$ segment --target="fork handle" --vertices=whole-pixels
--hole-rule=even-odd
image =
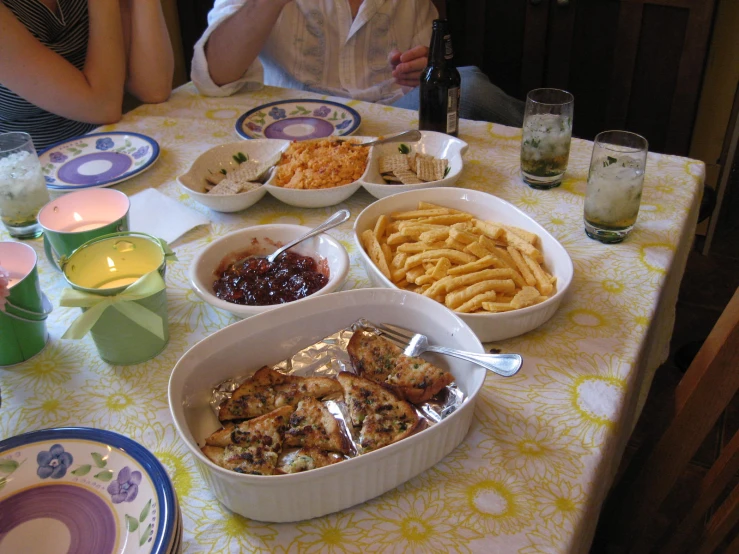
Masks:
[[[511,376],[518,372],[522,364],[522,357],[518,354],[480,354],[452,349],[445,347],[428,345],[427,350],[429,351],[452,356],[474,363],[490,371],[505,377]]]

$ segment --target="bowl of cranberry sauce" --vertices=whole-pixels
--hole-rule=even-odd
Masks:
[[[212,306],[243,318],[309,297],[329,293],[339,288],[344,282],[348,273],[349,260],[347,252],[339,242],[325,233],[302,242],[281,255],[271,265],[264,257],[290,241],[306,233],[311,228],[297,225],[275,224],[250,227],[232,232],[208,245],[195,259],[190,269],[190,279],[193,290],[199,297]]]

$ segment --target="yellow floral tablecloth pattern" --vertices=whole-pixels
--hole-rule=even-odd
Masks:
[[[162,149],[161,158],[148,172],[115,187],[130,195],[150,186],[207,215],[213,223],[190,231],[172,245],[180,261],[170,264],[167,279],[171,339],[165,351],[150,362],[132,366],[111,366],[101,360],[90,338],[75,342],[59,339],[79,311],[57,307],[49,320],[50,342],[33,360],[0,371],[3,401],[0,413],[0,439],[38,428],[76,425],[110,429],[139,440],[163,462],[174,482],[184,518],[184,552],[311,552],[320,553],[407,552],[555,553],[587,552],[602,503],[655,368],[664,360],[672,327],[677,290],[694,231],[704,175],[702,162],[668,155],[649,155],[641,212],[634,234],[621,245],[603,245],[585,237],[582,220],[583,200],[592,143],[574,138],[568,171],[561,187],[546,192],[525,187],[519,176],[520,130],[481,122],[462,121],[460,137],[470,144],[458,186],[489,192],[515,204],[549,230],[570,253],[576,270],[571,293],[549,323],[523,336],[488,346],[522,353],[526,361],[520,373],[509,380],[489,375],[468,438],[439,464],[404,485],[362,505],[318,519],[292,524],[270,524],[247,520],[224,509],[207,489],[171,421],[166,394],[170,370],[188,347],[237,319],[204,304],[191,291],[187,277],[189,263],[204,245],[242,226],[280,222],[316,224],[337,208],[297,209],[267,197],[241,214],[213,213],[186,195],[175,181],[198,155],[210,147],[238,139],[233,126],[239,115],[260,104],[295,97],[296,91],[269,88],[228,98],[199,97],[192,85],[184,85],[165,104],[140,107],[106,130],[133,131],[155,137]],[[374,136],[417,127],[417,113],[355,101],[348,102],[363,117],[358,135]],[[351,238],[351,221],[330,232],[349,250],[352,266],[345,289],[370,286]],[[41,240],[29,242],[38,251],[41,285],[56,307],[65,282],[45,260]],[[362,190],[343,204],[355,216],[375,199]],[[0,240],[9,240],[3,229]]]

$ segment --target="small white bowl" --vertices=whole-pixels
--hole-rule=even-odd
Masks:
[[[279,247],[307,233],[312,228],[304,226],[284,224],[272,224],[249,227],[232,232],[208,245],[195,259],[190,268],[190,279],[192,288],[199,297],[212,306],[224,310],[242,318],[248,317],[286,305],[284,304],[261,306],[242,305],[231,303],[216,297],[211,286],[216,279],[216,271],[223,260],[234,254],[246,251],[250,254],[263,255],[272,253]],[[346,279],[349,267],[349,257],[344,247],[335,239],[324,233],[296,245],[290,251],[306,256],[312,256],[320,266],[327,267],[329,280],[324,287],[306,298],[328,294],[339,288]],[[302,299],[289,304],[294,304],[306,300]]]
[[[415,143],[391,143],[374,146],[372,152],[369,166],[367,171],[361,180],[365,189],[376,198],[380,198],[406,191],[436,187],[448,187],[453,185],[458,179],[463,168],[463,156],[468,148],[468,144],[462,140],[443,133],[428,131],[421,131],[422,138]],[[411,151],[431,155],[437,158],[447,159],[449,163],[449,170],[446,176],[441,180],[416,184],[389,184],[385,182],[379,171],[379,157],[399,153],[402,144],[406,145]]]
[[[264,187],[272,196],[289,205],[304,208],[315,208],[332,206],[345,201],[357,191],[362,185],[362,179],[366,176],[369,169],[369,162],[372,158],[372,151],[374,147],[370,147],[367,167],[362,177],[358,180],[342,186],[323,189],[294,189],[281,187],[273,184],[276,175],[275,171]],[[352,136],[349,140],[360,142],[368,142],[376,137]]]
[[[254,139],[224,144],[210,149],[200,155],[193,163],[187,173],[178,177],[178,181],[183,189],[198,202],[218,212],[235,212],[243,210],[251,206],[257,202],[266,194],[267,190],[264,185],[251,191],[226,195],[216,195],[207,193],[205,177],[211,172],[217,173],[222,169],[230,171],[238,167],[239,163],[232,157],[242,152],[251,161],[256,161],[268,166],[274,165],[280,158],[281,152],[288,147],[291,141],[274,139]]]
[[[570,287],[573,276],[573,264],[565,248],[544,228],[513,205],[497,197],[483,192],[461,188],[434,188],[434,189],[405,192],[376,201],[360,213],[354,224],[354,239],[371,282],[376,286],[398,288],[383,275],[363,248],[360,238],[363,231],[373,228],[378,217],[383,214],[417,209],[419,200],[467,212],[481,219],[517,226],[537,234],[540,238],[545,268],[557,278],[555,294],[543,302],[529,307],[502,313],[487,313],[457,314],[477,335],[482,342],[498,341],[521,335],[540,326],[553,316]]]
[[[209,403],[213,387],[226,379],[246,375],[264,365],[271,365],[287,359],[299,351],[363,318],[375,322],[395,324],[426,334],[432,343],[480,353],[483,347],[468,326],[452,312],[430,299],[405,291],[382,289],[361,289],[306,299],[231,325],[203,339],[182,356],[172,371],[168,389],[169,407],[178,433],[192,454],[208,488],[227,508],[250,519],[272,522],[288,522],[314,518],[364,502],[398,486],[437,463],[461,443],[470,427],[478,394],[485,380],[487,370],[456,358],[429,355],[429,360],[451,371],[458,387],[467,397],[459,408],[439,423],[412,436],[378,450],[330,466],[295,474],[268,476],[240,474],[217,466],[203,455],[200,448],[207,436],[220,427]]]

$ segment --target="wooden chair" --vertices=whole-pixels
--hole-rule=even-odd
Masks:
[[[739,519],[739,484],[732,490],[722,504],[710,512],[711,508],[739,471],[739,431],[735,434],[701,482],[696,496],[688,507],[670,522],[670,529],[660,537],[651,536],[655,516],[695,453],[739,389],[739,288],[737,290],[675,390],[673,412],[660,435],[636,461],[636,469],[630,467],[616,491],[618,498],[613,517],[607,524],[612,530],[610,544],[620,544],[614,551],[632,554],[656,553],[663,554],[710,554],[726,541]],[[739,534],[724,552],[739,553]],[[698,534],[696,529],[703,521],[703,527]]]

